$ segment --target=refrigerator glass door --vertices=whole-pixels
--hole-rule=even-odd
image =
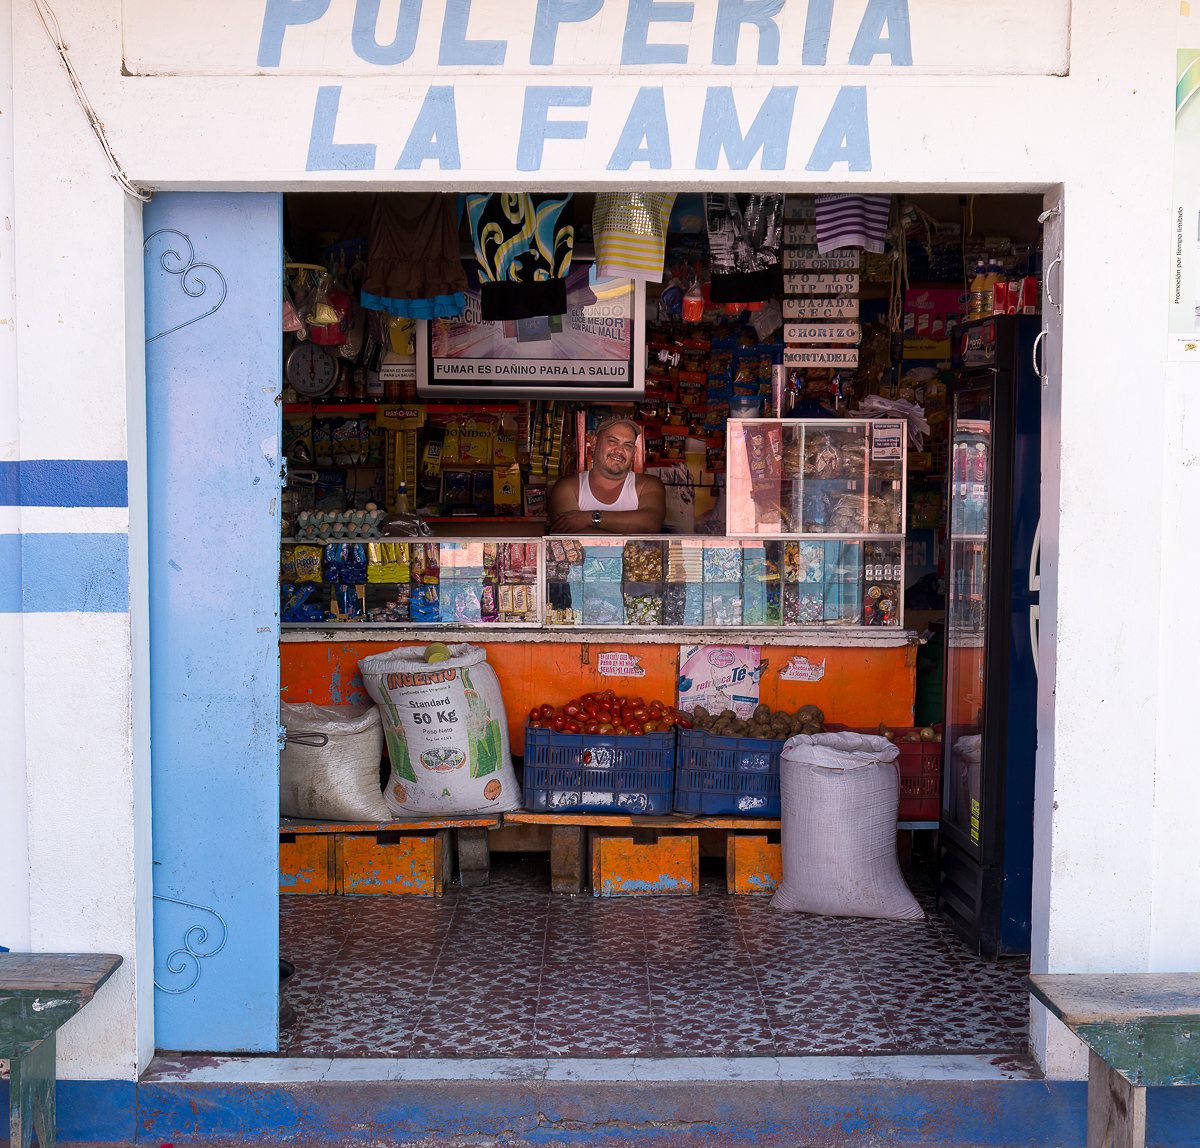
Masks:
[[[946,775],[943,787],[942,822],[963,848],[979,858],[983,793],[982,770],[984,721],[988,511],[992,471],[992,395],[990,386],[958,392],[953,398],[950,485],[950,520],[947,586],[946,708],[943,731]]]

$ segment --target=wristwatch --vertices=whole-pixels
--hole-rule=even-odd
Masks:
[[[591,521],[594,526],[598,526],[601,525],[603,515],[601,510],[592,510]]]

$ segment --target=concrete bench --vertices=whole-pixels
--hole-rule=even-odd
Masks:
[[[1200,1084],[1200,973],[1164,973],[1160,974],[1033,974],[1027,981],[1030,992],[1088,1046],[1087,1148],[1144,1148],[1146,1129],[1146,1086]]]
[[[0,953],[0,1058],[10,1059],[10,1148],[30,1148],[35,1123],[40,1148],[55,1148],[56,1030],[90,1001],[96,990],[122,962],[121,956],[102,954],[28,954]]]

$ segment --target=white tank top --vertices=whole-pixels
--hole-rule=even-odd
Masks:
[[[631,471],[627,476],[616,501],[610,504],[599,501],[591,492],[589,480],[589,472],[579,472],[578,506],[581,511],[636,511],[640,505],[636,489],[636,474]]]

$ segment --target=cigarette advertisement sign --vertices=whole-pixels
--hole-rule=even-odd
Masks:
[[[565,391],[581,397],[634,397],[644,392],[644,334],[634,318],[644,299],[644,285],[627,278],[597,278],[591,265],[574,268],[567,279],[567,310],[563,315],[533,317],[519,320],[483,321],[479,288],[466,291],[466,306],[462,316],[421,322],[418,326],[418,391],[424,395],[514,397],[529,397]]]

